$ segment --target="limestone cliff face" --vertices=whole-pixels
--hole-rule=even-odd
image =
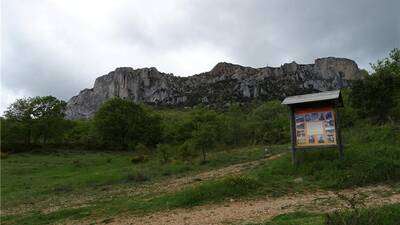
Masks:
[[[83,89],[78,95],[73,97],[68,101],[66,115],[68,119],[90,118],[97,110],[104,101],[113,97],[118,97],[148,104],[176,106],[191,106],[201,103],[215,105],[223,105],[230,102],[245,102],[256,98],[261,100],[280,99],[290,95],[329,90],[348,86],[350,80],[361,79],[361,73],[356,63],[350,59],[328,57],[316,59],[314,64],[298,64],[294,62],[285,64],[279,67],[250,68],[223,62],[216,65],[211,71],[187,77],[180,77],[160,72],[155,68],[132,69],[128,67],[118,68],[106,75],[97,78],[92,89]]]

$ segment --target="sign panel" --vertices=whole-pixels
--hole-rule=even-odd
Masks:
[[[330,145],[336,145],[337,143],[336,137],[335,122],[334,112],[332,107],[321,107],[319,108],[304,108],[295,110],[295,119],[296,127],[295,125],[296,135],[296,146],[307,146]]]

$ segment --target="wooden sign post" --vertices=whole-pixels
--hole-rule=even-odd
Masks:
[[[290,110],[291,143],[292,157],[293,165],[298,163],[296,154],[298,149],[304,149],[318,147],[338,147],[340,160],[344,157],[342,141],[339,123],[339,116],[338,107],[343,107],[343,103],[340,90],[329,91],[312,94],[300,95],[288,97],[281,103],[289,106]]]

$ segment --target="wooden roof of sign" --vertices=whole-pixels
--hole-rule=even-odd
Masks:
[[[343,103],[340,90],[336,90],[332,91],[326,91],[317,93],[301,95],[286,97],[282,103],[282,104],[287,105],[292,105],[297,104],[308,103],[324,101],[331,101],[335,102],[339,106],[343,106]]]

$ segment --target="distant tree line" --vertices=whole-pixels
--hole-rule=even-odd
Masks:
[[[111,99],[103,104],[92,119],[71,121],[64,119],[66,103],[51,96],[19,99],[9,106],[1,120],[1,149],[12,151],[26,151],[36,148],[75,148],[93,150],[126,150],[138,153],[158,155],[163,162],[169,161],[172,156],[188,160],[198,155],[206,161],[208,152],[216,149],[237,146],[260,144],[265,145],[288,143],[290,138],[288,113],[286,107],[281,105],[279,101],[270,101],[246,107],[233,103],[226,110],[217,110],[208,108],[204,106],[198,106],[191,109],[166,109],[162,110],[143,105],[137,104],[127,100],[116,98]],[[343,126],[350,127],[358,120],[363,120],[378,124],[385,123],[399,124],[400,116],[400,49],[395,49],[390,52],[389,57],[379,61],[372,65],[373,72],[362,79],[354,82],[351,89],[343,91],[346,107],[341,109],[342,113],[341,121]]]
[[[130,101],[118,98],[111,99],[103,104],[92,119],[71,121],[64,119],[65,102],[50,96],[18,99],[10,106],[1,120],[2,132],[2,149],[7,149],[15,151],[26,151],[35,148],[75,148],[99,150],[99,149],[112,150],[146,151],[161,154],[164,161],[168,161],[169,155],[173,154],[188,158],[200,154],[205,161],[207,152],[214,149],[234,146],[254,144],[272,144],[287,143],[289,139],[289,128],[286,107],[282,106],[279,101],[273,101],[267,102],[251,109],[245,109],[237,104],[232,104],[227,111],[218,111],[199,106],[192,109],[170,110],[156,110],[147,106],[136,104]]]

